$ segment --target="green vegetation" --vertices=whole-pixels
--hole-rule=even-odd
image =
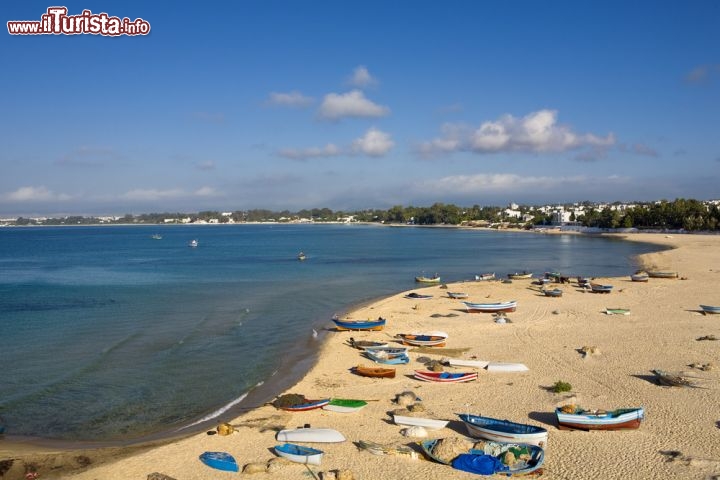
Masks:
[[[553,386],[551,389],[554,393],[557,393],[568,392],[572,390],[572,386],[569,383],[561,381],[557,381]]]

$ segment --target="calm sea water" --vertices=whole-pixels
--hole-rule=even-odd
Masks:
[[[564,272],[575,275],[624,275],[633,269],[633,256],[658,249],[649,245],[592,237],[541,235],[433,228],[396,228],[350,225],[240,225],[232,226],[127,226],[0,229],[0,415],[4,418],[7,434],[61,440],[129,441],[190,426],[196,429],[245,407],[244,396],[286,368],[293,346],[297,355],[307,357],[313,350],[312,329],[328,328],[330,316],[360,302],[415,287],[414,275],[440,273],[445,281],[471,279],[476,274],[493,271],[500,275],[519,270]],[[308,255],[303,263],[295,258],[301,249]],[[200,242],[196,249],[187,246],[194,237]]]

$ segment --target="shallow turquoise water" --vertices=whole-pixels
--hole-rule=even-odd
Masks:
[[[41,228],[6,228],[0,230],[0,362],[3,368],[0,408],[9,435],[70,440],[130,440],[161,432],[167,432],[243,408],[242,397],[278,371],[294,346],[296,355],[308,356],[314,345],[310,332],[328,326],[331,315],[357,303],[415,287],[414,275],[440,273],[445,281],[469,279],[482,272],[559,271],[574,275],[625,275],[633,269],[632,257],[658,247],[595,237],[542,235],[435,228],[397,228],[351,225],[265,225],[193,226],[124,226]],[[309,257],[302,263],[295,258],[301,249]],[[197,237],[200,247],[188,248],[188,241]],[[155,232],[163,235],[161,241],[150,238]]]

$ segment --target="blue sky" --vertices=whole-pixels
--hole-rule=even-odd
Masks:
[[[72,16],[85,10],[149,22],[152,30],[148,36],[52,35],[10,35],[5,26],[0,45],[0,216],[79,214],[111,214],[212,210],[329,208],[334,209],[386,208],[394,205],[539,203],[720,197],[720,1],[489,2],[479,1],[265,1],[172,3],[172,9],[155,2],[2,2],[2,21],[39,20],[51,5],[65,5]]]

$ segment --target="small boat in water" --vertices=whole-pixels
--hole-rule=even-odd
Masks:
[[[303,261],[307,258],[305,253],[301,251],[301,252],[298,253],[297,258],[299,261]]]
[[[445,332],[437,331],[432,331],[430,332],[403,334],[397,334],[396,337],[400,338],[406,345],[421,346],[444,346],[449,335]]]
[[[386,323],[384,318],[380,317],[376,320],[340,320],[338,316],[333,316],[332,321],[335,323],[337,330],[375,330],[373,331],[382,330]]]
[[[555,413],[558,421],[559,429],[570,430],[606,430],[635,429],[639,428],[641,422],[644,417],[644,410],[642,407],[628,408],[622,408],[610,411],[598,410],[585,410],[575,405],[566,405],[562,407],[556,408]]]
[[[720,313],[720,306],[700,305],[700,307],[703,313],[708,314],[716,314]]]
[[[547,446],[548,436],[548,431],[544,428],[532,425],[518,423],[507,420],[501,420],[489,417],[469,414],[460,414],[458,415],[465,425],[469,435],[473,437],[487,439],[493,441],[507,443],[525,443],[535,445],[544,448]]]
[[[508,302],[486,303],[463,302],[468,313],[487,313],[508,312],[512,312],[516,311],[517,303],[516,299]]]
[[[351,371],[357,375],[362,376],[374,378],[395,378],[396,374],[396,368],[373,367],[369,367],[361,365],[357,366],[352,368]]]
[[[152,236],[151,234],[151,238],[157,240],[161,240],[163,237],[161,235],[157,234],[153,234]]]
[[[226,452],[216,452],[206,451],[199,456],[199,458],[205,465],[218,470],[224,471],[239,472],[239,467],[233,456]]]
[[[425,381],[444,383],[462,383],[477,380],[478,376],[478,372],[437,372],[416,370],[414,373],[414,378]]]
[[[188,246],[193,248],[198,247],[199,243],[197,239],[194,239],[189,242]]]
[[[310,465],[320,465],[324,452],[314,448],[288,443],[274,447],[275,452],[281,457],[285,458],[293,462]]]
[[[433,277],[419,276],[415,276],[415,281],[421,283],[430,283],[435,284],[440,283],[441,277],[437,274],[436,273]]]

